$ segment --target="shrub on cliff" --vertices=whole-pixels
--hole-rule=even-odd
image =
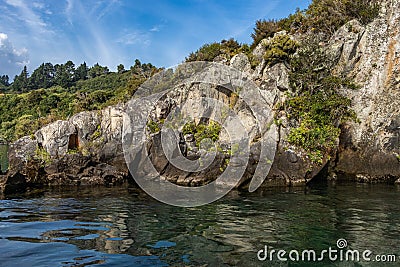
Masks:
[[[310,39],[305,40],[290,64],[291,68],[289,76],[290,84],[292,91],[285,103],[284,108],[289,119],[296,122],[296,126],[291,129],[288,138],[288,142],[304,149],[308,152],[311,159],[316,162],[321,162],[323,154],[334,148],[337,139],[340,133],[340,124],[345,121],[352,120],[356,120],[355,112],[350,108],[351,104],[351,100],[340,94],[340,90],[344,87],[355,89],[358,87],[351,81],[331,74],[332,61],[321,46],[318,40]]]
[[[254,33],[250,34],[253,39],[253,44],[252,48],[262,40],[266,38],[273,37],[275,33],[281,30],[280,26],[278,24],[277,20],[256,20],[256,25],[254,29]]]
[[[379,1],[375,0],[313,0],[309,7],[307,9],[302,11],[298,9],[295,13],[290,15],[286,18],[278,20],[259,20],[257,21],[252,35],[253,41],[252,47],[254,48],[262,39],[271,37],[278,31],[285,30],[291,33],[304,33],[310,31],[316,33],[323,33],[327,39],[340,27],[350,20],[355,19],[359,20],[362,24],[368,24],[379,15],[380,6]]]
[[[232,38],[228,40],[223,40],[219,43],[215,42],[214,43],[206,44],[201,47],[196,51],[189,54],[185,61],[187,62],[198,61],[213,61],[216,57],[220,55],[224,55],[228,59],[229,59],[240,51],[241,45],[235,40]]]
[[[196,142],[196,145],[199,147],[202,140],[206,139],[207,138],[211,139],[213,142],[217,141],[219,139],[219,135],[222,129],[222,126],[218,123],[214,121],[210,120],[208,124],[203,123],[199,123],[197,126],[194,122],[189,122],[185,124],[182,130],[183,135],[189,134],[193,134]]]
[[[298,43],[292,39],[289,35],[285,34],[277,34],[270,40],[266,44],[266,51],[263,58],[267,61],[265,62],[270,65],[282,62],[288,63],[291,56],[295,53],[298,46]]]
[[[366,24],[370,22],[379,15],[379,2],[374,0],[314,0],[306,11],[307,23],[308,28],[328,34],[330,37],[336,30],[347,22],[353,19],[358,19],[361,23]]]

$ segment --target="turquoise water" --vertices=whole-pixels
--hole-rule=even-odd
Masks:
[[[282,189],[252,193],[231,192],[228,196],[213,204],[195,208],[178,208],[159,203],[137,189],[127,188],[91,188],[33,191],[23,194],[4,197],[0,202],[0,266],[398,266],[400,251],[400,188],[387,185],[327,185],[322,184],[300,189]],[[346,239],[350,248],[361,250],[369,249],[375,254],[397,254],[397,263],[381,264],[370,262],[334,262],[326,260],[318,264],[303,262],[258,261],[256,253],[266,245],[275,249],[321,250],[336,246],[336,241],[341,238]]]

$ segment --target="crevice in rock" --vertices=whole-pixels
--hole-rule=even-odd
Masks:
[[[160,175],[164,175],[166,172],[166,171],[168,168],[170,164],[169,161],[165,166],[159,173]]]
[[[310,185],[318,183],[326,183],[328,180],[329,172],[329,168],[330,162],[328,162],[320,171],[320,172],[311,179],[305,184]]]
[[[69,150],[75,150],[79,148],[79,139],[77,134],[72,134],[69,136],[68,149]]]
[[[365,33],[365,29],[361,34],[360,33],[355,43],[354,44],[353,48],[349,56],[349,60],[351,60],[356,56],[357,50],[361,41],[361,40]]]

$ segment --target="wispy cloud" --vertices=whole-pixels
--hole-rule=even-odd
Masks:
[[[8,73],[11,69],[15,72],[21,69],[21,66],[28,65],[29,63],[28,50],[25,48],[20,49],[16,49],[9,39],[7,33],[0,33],[0,62],[3,62],[0,65],[0,73]]]
[[[40,9],[44,9],[45,8],[45,4],[41,2],[33,2],[33,4],[32,4],[34,8]]]
[[[161,30],[162,26],[163,25],[155,25],[157,26],[153,26],[150,30],[150,32],[159,32]]]
[[[150,45],[151,42],[150,35],[147,33],[136,31],[132,32],[131,32],[123,34],[121,37],[116,40],[116,42],[125,45],[129,45],[142,44],[146,46]]]
[[[105,7],[100,10],[100,12],[98,12],[97,18],[95,19],[100,20],[108,13],[114,8],[120,5],[122,3],[118,0],[112,0],[110,1],[104,1],[107,3]],[[101,5],[103,5],[103,1],[101,1]]]
[[[44,13],[45,14],[50,15],[54,14],[53,13],[48,7],[45,3],[41,2],[33,2],[32,4],[33,8],[34,8]]]
[[[21,0],[6,0],[5,2],[10,6],[14,7],[18,13],[20,20],[21,20],[26,23],[26,25],[30,28],[33,33],[39,34],[48,33],[52,33],[53,31],[49,29],[47,23],[45,23],[43,19],[29,6],[23,1]]]
[[[92,4],[76,0],[67,0],[64,12],[67,20],[71,27],[71,31],[77,32],[74,34],[74,38],[77,42],[74,45],[78,51],[85,53],[87,58],[84,60],[95,60],[95,62],[106,64],[115,64],[113,59],[114,49],[110,45],[109,39],[104,34],[104,30],[97,20],[98,11],[94,13],[93,9],[97,10],[97,7],[93,8]],[[118,1],[112,1],[111,4],[116,4]],[[103,15],[107,12],[103,10]]]
[[[71,25],[73,24],[73,20],[72,16],[74,14],[72,13],[74,6],[74,0],[67,0],[66,3],[65,11],[64,12],[68,21]]]

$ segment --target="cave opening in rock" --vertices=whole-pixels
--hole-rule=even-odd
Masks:
[[[69,137],[68,150],[74,150],[78,149],[79,145],[79,141],[78,136],[77,134],[71,134]]]

